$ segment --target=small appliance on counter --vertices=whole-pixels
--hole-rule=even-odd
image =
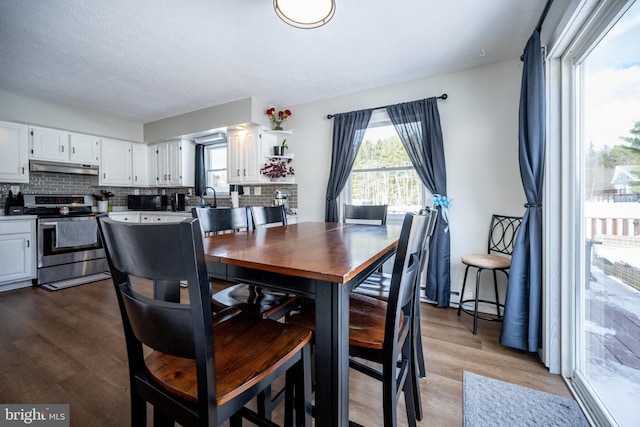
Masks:
[[[127,207],[129,210],[150,211],[166,211],[168,206],[167,197],[166,195],[127,195]]]
[[[172,193],[171,198],[171,211],[185,211],[185,194],[181,193]]]
[[[272,204],[273,206],[277,206],[281,205],[285,207],[285,209],[289,209],[289,205],[287,197],[288,195],[283,192],[282,190],[277,189],[274,193],[274,199],[272,200]]]
[[[5,215],[22,215],[24,208],[24,197],[20,191],[15,197],[10,189],[6,200],[5,211]]]

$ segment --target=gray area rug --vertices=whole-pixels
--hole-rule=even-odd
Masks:
[[[551,426],[590,427],[576,401],[544,392],[482,376],[464,371],[463,376],[463,407],[464,427],[541,426]]]

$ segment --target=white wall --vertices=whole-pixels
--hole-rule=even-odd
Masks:
[[[105,115],[34,99],[9,93],[4,91],[0,91],[0,120],[12,121],[96,135],[139,142],[143,142],[143,125],[141,124]]]
[[[332,122],[325,115],[415,100],[447,93],[450,98],[438,101],[444,140],[448,194],[453,200],[450,211],[451,229],[452,290],[460,289],[464,271],[459,258],[466,253],[486,251],[486,236],[491,213],[523,215],[525,199],[519,174],[518,155],[518,112],[522,63],[517,59],[482,67],[358,93],[294,106],[280,106],[292,109],[293,115],[285,125],[294,132],[288,140],[291,153],[295,153],[296,179],[298,186],[300,221],[324,221],[325,196],[331,158]]]

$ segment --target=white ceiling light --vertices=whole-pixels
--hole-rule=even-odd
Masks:
[[[316,28],[326,24],[333,17],[335,10],[335,0],[273,0],[274,8],[278,16],[289,25],[299,28],[307,29]]]

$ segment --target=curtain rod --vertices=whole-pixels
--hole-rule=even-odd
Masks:
[[[448,95],[446,93],[442,95],[435,98],[438,99],[446,100],[448,97]],[[389,104],[391,105],[379,106],[381,107],[372,108],[371,110],[386,108],[392,105],[397,105],[395,104]],[[328,114],[327,117],[327,119],[332,119],[336,114]]]

